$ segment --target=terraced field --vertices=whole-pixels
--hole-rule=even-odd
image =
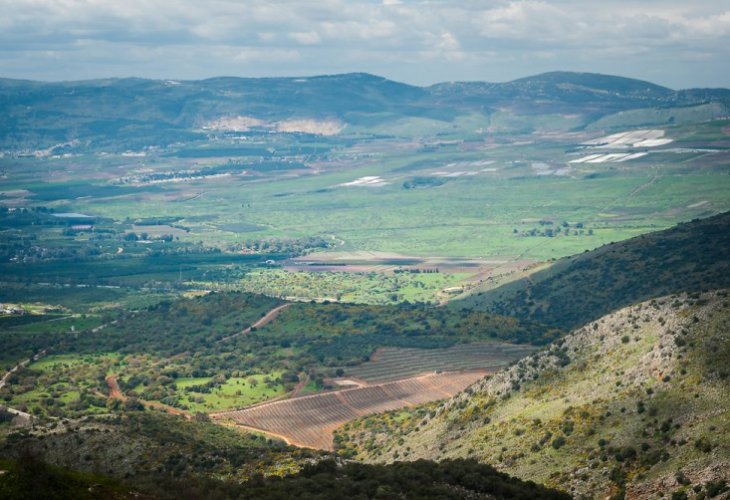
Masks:
[[[535,350],[535,346],[503,343],[467,343],[445,348],[426,349],[385,347],[377,350],[369,362],[344,369],[346,378],[362,380],[368,383],[378,383],[411,377],[425,372],[442,371],[475,370],[483,369],[496,371],[529,354]]]
[[[348,421],[370,414],[406,407],[451,397],[487,374],[484,369],[467,372],[435,373],[412,378],[370,386],[342,390],[268,403],[241,410],[214,413],[210,416],[216,420],[267,433],[281,438],[293,445],[328,450],[333,450],[333,431]]]

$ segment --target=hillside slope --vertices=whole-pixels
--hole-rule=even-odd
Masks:
[[[338,435],[341,451],[373,462],[399,459],[471,457],[494,465],[500,470],[568,491],[575,495],[594,497],[627,493],[632,497],[647,497],[659,492],[702,491],[708,496],[723,489],[722,482],[730,479],[730,305],[727,291],[667,297],[625,308],[575,331],[552,346],[479,383],[437,407],[409,414],[388,414],[353,422]]]
[[[204,421],[186,419],[151,410],[128,410],[113,414],[67,419],[49,422],[38,420],[32,429],[14,429],[8,426],[0,426],[0,459],[22,460],[26,454],[50,465],[128,480],[138,483],[156,482],[160,477],[212,476],[240,480],[245,480],[257,473],[281,475],[296,472],[305,464],[324,456],[318,452],[294,448],[252,433],[245,434]]]
[[[621,307],[652,298],[674,293],[702,291],[730,287],[730,212],[680,225],[670,229],[643,235],[622,242],[606,245],[592,251],[562,259],[547,269],[494,290],[477,294],[452,303],[452,307],[484,309],[506,315],[510,315],[568,329],[583,325]]]

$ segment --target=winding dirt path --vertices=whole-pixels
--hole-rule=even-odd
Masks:
[[[156,401],[150,401],[139,399],[138,401],[146,408],[152,408],[164,411],[170,414],[182,416],[189,420],[193,417],[188,412]],[[106,381],[109,391],[108,397],[124,402],[129,398],[121,391],[115,375],[111,374],[106,377]]]
[[[6,372],[0,380],[0,389],[4,387],[12,374],[25,367],[31,363],[37,361],[47,354],[45,349],[30,358],[23,360]]]
[[[12,375],[21,369],[27,366],[33,362],[37,361],[46,355],[47,351],[44,349],[30,358],[20,362],[12,368],[6,372],[0,380],[0,389],[5,386]],[[33,422],[34,417],[28,413],[9,407],[5,407],[5,410],[23,419],[23,426]]]
[[[115,375],[110,375],[106,376],[106,381],[109,391],[109,397],[115,399],[122,401],[126,401],[127,397],[122,393],[119,386]]]
[[[291,303],[287,303],[276,307],[268,312],[261,318],[252,325],[238,333],[223,338],[218,341],[218,343],[222,343],[227,341],[238,337],[250,333],[253,328],[259,328],[269,323],[275,319],[280,313],[282,311],[291,305]]]
[[[290,394],[289,397],[298,397],[301,392],[309,381],[309,376],[305,373],[303,378],[298,382]]]

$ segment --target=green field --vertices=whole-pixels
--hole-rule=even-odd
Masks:
[[[274,381],[280,377],[283,372],[272,372],[266,375],[262,374],[245,377],[233,377],[225,381],[225,383],[214,389],[209,393],[202,393],[188,392],[186,396],[180,398],[182,404],[188,407],[191,412],[207,412],[235,408],[240,408],[281,396],[286,393],[283,385]],[[184,378],[175,381],[175,383],[179,390],[203,385],[210,381],[210,378]]]
[[[434,302],[443,289],[457,285],[470,275],[466,273],[438,273],[426,274],[367,272],[352,273],[348,272],[291,272],[273,269],[271,270],[256,270],[245,275],[240,284],[241,288],[250,292],[299,299],[314,299],[358,303],[368,303],[383,304],[403,302]]]
[[[600,136],[600,132],[541,133],[470,136],[461,129],[462,138],[440,139],[424,129],[412,139],[397,135],[386,139],[365,134],[323,138],[266,134],[253,136],[251,145],[224,138],[212,149],[205,141],[150,154],[143,159],[89,154],[72,158],[19,158],[3,162],[10,175],[2,181],[3,192],[12,194],[0,200],[0,228],[6,239],[0,246],[1,299],[73,305],[75,310],[133,305],[139,289],[162,295],[195,288],[248,290],[275,296],[371,303],[444,300],[442,289],[464,285],[476,272],[443,266],[438,275],[392,276],[392,267],[357,273],[283,273],[291,256],[348,254],[354,252],[387,252],[408,259],[441,259],[442,264],[466,259],[520,263],[548,261],[730,209],[730,184],[727,136],[722,132],[730,121],[676,124],[661,129],[673,142],[663,147],[604,149],[588,148],[582,142]],[[229,157],[254,147],[290,166],[282,169],[255,169],[240,167]],[[182,172],[226,172],[226,176],[196,176],[181,182],[152,183],[141,180],[151,176],[149,164],[158,176],[174,176]],[[608,151],[647,153],[631,161],[575,162],[579,158]],[[374,184],[361,183],[363,178],[377,179]],[[315,157],[298,151],[320,151]],[[82,214],[56,218],[59,213]]]

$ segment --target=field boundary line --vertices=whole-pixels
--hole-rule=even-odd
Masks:
[[[285,441],[287,445],[315,450],[320,449],[293,440],[286,436],[272,431],[262,429],[251,425],[238,423],[229,421],[223,421],[218,424],[220,425],[240,430],[246,430],[272,436]]]

